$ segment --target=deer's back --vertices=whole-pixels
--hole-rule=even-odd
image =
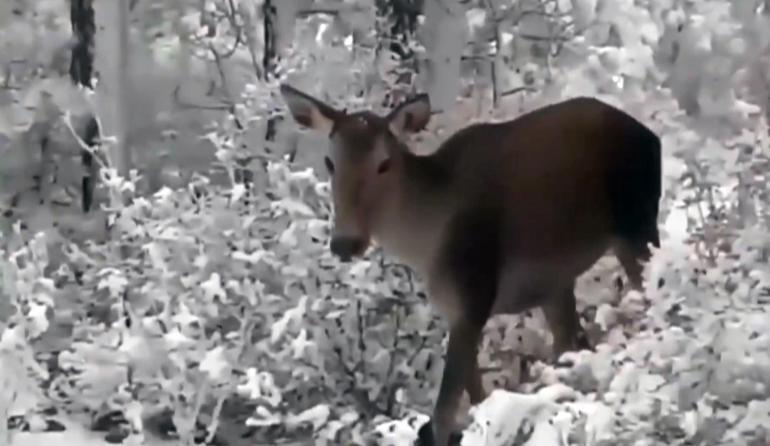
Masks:
[[[660,149],[657,137],[644,126],[626,113],[594,99],[576,98],[531,112],[509,122],[474,125],[460,131],[447,140],[432,157],[452,178],[448,191],[453,196],[457,218],[467,219],[469,215],[489,215],[497,227],[488,229],[498,235],[498,244],[505,249],[532,260],[565,259],[571,256],[595,257],[594,251],[604,251],[614,234],[610,192],[624,175],[624,171],[646,169],[655,176],[654,156],[647,156],[647,152]],[[638,159],[651,160],[649,165],[639,165]]]

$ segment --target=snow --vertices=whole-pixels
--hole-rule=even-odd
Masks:
[[[54,444],[58,446],[106,446],[110,444],[100,438],[93,433],[73,427],[65,432],[41,433],[18,433],[14,434],[9,446],[49,446]]]
[[[104,439],[105,432],[95,432],[86,430],[81,423],[73,419],[63,421],[66,430],[59,432],[14,432],[11,436],[11,440],[8,446],[49,446],[53,445],[60,446],[115,446]],[[169,446],[174,443],[155,439],[149,439],[143,444],[146,446]]]

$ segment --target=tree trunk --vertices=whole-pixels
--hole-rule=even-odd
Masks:
[[[128,138],[129,119],[128,98],[129,92],[128,75],[129,19],[130,14],[129,1],[117,0],[118,4],[117,18],[118,36],[117,61],[118,63],[116,81],[117,93],[116,97],[117,101],[115,105],[117,109],[116,130],[116,157],[118,174],[127,179],[132,165],[131,147]]]
[[[266,83],[274,76],[277,54],[277,49],[278,31],[277,27],[278,21],[276,5],[273,0],[265,0],[263,5],[264,29],[264,40],[263,71]],[[267,122],[266,127],[265,140],[268,145],[274,140],[276,131],[277,118],[270,118]],[[284,2],[289,0],[280,0]]]
[[[94,59],[94,48],[95,26],[93,4],[93,0],[71,0],[70,17],[73,32],[76,42],[72,49],[69,73],[73,83],[92,89],[92,78]],[[92,153],[86,150],[81,150],[81,161],[85,171],[82,179],[81,190],[81,205],[84,212],[89,212],[92,206],[95,183],[98,169],[94,162]],[[82,135],[84,141],[91,149],[95,149],[100,132],[97,120],[92,115],[87,123],[84,135]]]
[[[432,105],[437,110],[446,110],[454,105],[461,89],[460,70],[461,57],[467,42],[468,31],[464,8],[459,0],[426,0],[425,7],[425,21],[421,33],[421,37],[428,54],[427,71],[419,74],[423,77],[422,82],[430,96]]]

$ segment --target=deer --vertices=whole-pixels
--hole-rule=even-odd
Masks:
[[[455,417],[465,390],[473,406],[485,399],[477,357],[482,333],[488,319],[497,314],[516,314],[539,306],[551,333],[554,361],[566,352],[590,348],[576,307],[575,280],[610,250],[615,254],[633,289],[642,291],[644,266],[660,243],[657,221],[661,194],[661,142],[656,134],[630,114],[593,97],[574,97],[533,110],[505,122],[474,122],[450,135],[430,154],[418,155],[408,148],[409,137],[425,129],[433,112],[427,93],[413,94],[383,116],[370,110],[347,113],[283,82],[279,91],[298,126],[328,136],[329,145],[323,160],[330,177],[332,209],[330,251],[344,263],[364,255],[373,243],[410,267],[424,280],[429,302],[448,323],[448,343],[439,387],[431,418],[419,431],[420,444],[446,446],[455,437]]]

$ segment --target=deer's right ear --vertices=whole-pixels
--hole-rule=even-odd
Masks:
[[[391,132],[398,138],[402,138],[406,134],[419,132],[425,128],[429,121],[431,114],[431,105],[428,95],[423,93],[403,102],[390,112],[387,118]]]
[[[280,89],[282,95],[290,111],[297,123],[303,126],[323,133],[329,135],[335,122],[342,113],[319,100],[286,84],[281,84]]]

